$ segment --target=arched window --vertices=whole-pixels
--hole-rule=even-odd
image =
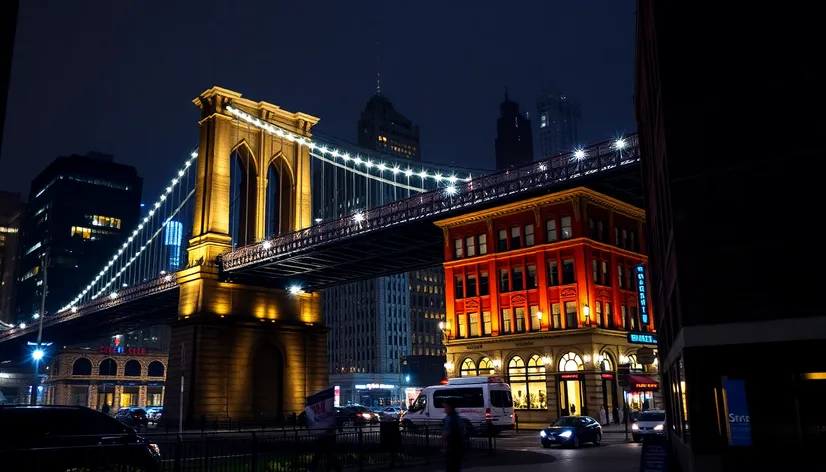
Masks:
[[[488,357],[485,357],[480,360],[478,367],[478,375],[483,376],[490,376],[495,375],[495,369],[492,362]]]
[[[117,373],[117,364],[112,358],[108,358],[103,360],[100,364],[99,369],[99,375],[104,376],[115,376]]]
[[[92,364],[90,360],[86,358],[78,358],[73,364],[72,371],[72,375],[87,376],[92,375]]]
[[[154,361],[149,364],[148,369],[148,377],[164,377],[164,365],[159,361]]]
[[[527,388],[529,404],[529,409],[547,409],[546,384],[546,369],[542,360],[538,355],[534,355],[528,360],[527,375]]]
[[[637,357],[634,353],[628,356],[631,371],[636,371],[640,372],[644,371],[644,366],[638,363]]]
[[[610,372],[614,371],[614,366],[612,361],[609,355],[602,353],[598,359],[598,364],[602,372]]]
[[[558,369],[560,372],[573,371],[583,370],[584,368],[583,362],[580,356],[573,352],[569,352],[561,357],[559,361],[559,365]]]
[[[133,359],[126,362],[124,369],[124,376],[141,376],[141,367],[140,363],[136,360]]]
[[[464,377],[465,376],[477,376],[476,366],[474,362],[470,358],[466,358],[462,363],[460,369],[460,376]]]
[[[529,409],[529,398],[527,388],[527,380],[525,364],[524,360],[520,356],[515,356],[510,359],[507,372],[508,382],[511,386],[511,390],[513,397],[514,408],[521,409]]]

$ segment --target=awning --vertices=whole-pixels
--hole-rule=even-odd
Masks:
[[[629,387],[631,391],[659,391],[660,387],[659,383],[656,381],[647,377],[639,375],[629,375]]]

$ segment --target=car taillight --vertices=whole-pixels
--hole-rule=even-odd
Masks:
[[[492,422],[491,409],[487,407],[485,416],[486,420],[486,423],[490,424]]]

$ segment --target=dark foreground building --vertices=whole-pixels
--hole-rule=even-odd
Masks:
[[[821,210],[823,179],[820,169],[824,158],[824,70],[819,63],[822,27],[815,24],[817,15],[789,5],[733,8],[712,1],[687,4],[639,0],[637,13],[636,110],[642,151],[654,309],[659,335],[659,354],[674,466],[681,471],[781,470],[806,464],[823,464],[822,447],[826,442],[826,356],[826,317],[820,303]]]

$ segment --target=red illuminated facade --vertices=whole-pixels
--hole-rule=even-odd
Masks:
[[[656,375],[656,366],[644,366],[635,356],[640,346],[626,342],[628,331],[654,332],[653,316],[640,317],[637,266],[646,266],[643,210],[585,188],[578,188],[437,222],[445,234],[446,332],[449,376],[501,374],[510,380],[517,408],[534,412],[532,416],[545,421],[545,409],[551,419],[561,415],[588,414],[598,419],[603,408],[609,420],[613,410],[623,404],[617,394],[616,365],[629,362],[638,375]],[[658,381],[646,377],[650,392],[658,390]],[[572,381],[581,382],[573,390],[563,384]]]

